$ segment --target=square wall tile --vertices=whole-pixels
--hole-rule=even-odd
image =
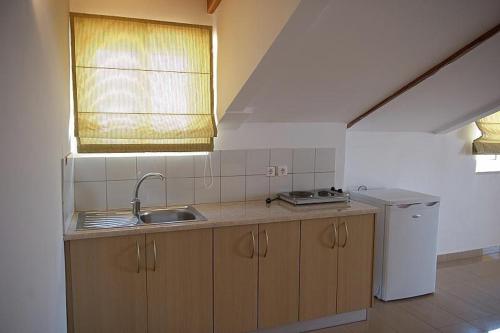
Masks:
[[[137,174],[138,178],[139,178],[148,173],[152,172],[161,173],[166,176],[165,157],[161,156],[144,156],[146,157],[140,156],[142,157],[137,157]]]
[[[274,197],[277,193],[284,192],[288,192],[292,191],[292,175],[285,175],[287,176],[275,177],[269,177],[270,179],[270,195]]]
[[[77,182],[74,184],[75,194],[75,207],[76,211],[102,210],[106,210],[107,207],[106,202],[106,181],[101,181],[99,182]]]
[[[326,188],[328,189],[335,185],[335,173],[315,173],[315,189],[321,189]]]
[[[109,210],[116,209],[122,209],[131,208],[131,202],[133,195],[133,191],[136,181],[134,180],[122,180],[118,181],[107,181],[107,202]]]
[[[194,204],[194,178],[176,178],[168,179],[167,177],[167,206],[175,205]]]
[[[166,166],[167,178],[189,178],[194,177],[194,156],[166,156]]]
[[[263,175],[250,175],[246,177],[246,193],[245,200],[249,201],[250,200],[264,200],[269,197],[269,189],[270,177]]]
[[[315,168],[315,172],[334,172],[335,170],[335,152],[336,152],[335,148],[318,148],[317,150],[316,148]]]
[[[106,174],[105,157],[86,157],[84,158],[75,158],[75,167],[74,173],[75,181],[79,182],[88,181],[106,181]]]
[[[288,172],[291,173],[293,172],[293,153],[292,149],[280,148],[276,149],[271,149],[270,152],[270,166],[287,166],[288,168]]]
[[[70,156],[62,159],[62,204],[63,222],[64,230],[66,230],[71,220],[74,210],[74,202],[75,204],[74,195],[74,158]]]
[[[221,176],[236,176],[245,175],[246,155],[246,150],[225,150],[221,152]]]
[[[293,149],[293,173],[310,173],[314,172],[315,154],[315,148],[301,148],[299,149]]]
[[[220,151],[215,151],[205,155],[200,155],[194,156],[195,170],[195,177],[203,177],[205,168],[205,160],[207,160],[207,169],[206,174],[208,177],[210,174],[210,167],[209,162],[207,159],[208,157],[211,159],[212,169],[212,175],[216,177],[220,176]]]
[[[265,175],[270,161],[270,153],[269,149],[256,149],[252,150],[247,150],[246,155],[246,175]]]
[[[137,171],[136,167],[137,165],[137,161],[136,157],[106,157],[106,176],[107,180],[133,180],[137,179]]]
[[[210,177],[205,178],[195,178],[195,204],[208,203],[216,203],[220,202],[220,177],[213,177],[213,183],[209,188],[205,186],[204,179],[208,186],[210,182]]]
[[[293,191],[310,190],[314,189],[314,173],[306,173],[302,174],[293,174]]]
[[[141,202],[142,207],[166,207],[166,182],[159,179],[146,179],[142,184],[140,188],[139,195]]]
[[[228,202],[245,201],[245,176],[235,176],[231,177],[221,177],[221,202]]]

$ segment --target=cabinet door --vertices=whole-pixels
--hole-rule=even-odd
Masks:
[[[235,333],[252,331],[257,329],[257,305],[258,251],[257,238],[258,226],[248,226],[227,227],[214,229],[214,333]]]
[[[272,223],[259,225],[259,266],[258,309],[258,328],[268,328],[298,321],[299,291],[299,257],[300,235],[300,221],[290,222]]]
[[[134,236],[102,238],[70,241],[69,250],[70,254],[71,288],[71,295],[73,302],[73,327],[75,333],[120,333],[124,332],[143,333],[147,332],[147,315],[145,253],[145,235]]]
[[[366,215],[344,217],[339,220],[339,263],[337,308],[339,313],[353,311],[367,308],[371,306],[372,302],[372,282],[374,221],[374,214]]]
[[[338,241],[337,234],[337,218],[329,218],[327,219],[320,219],[301,221],[300,288],[300,308],[299,317],[301,321],[336,314],[337,286],[337,262],[338,250],[337,245]]]
[[[201,230],[178,231],[150,234],[146,235],[148,271],[147,275],[148,301],[148,333],[204,333],[212,332],[213,326],[212,237],[212,229],[203,229]]]

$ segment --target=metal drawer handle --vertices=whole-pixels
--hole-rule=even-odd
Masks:
[[[256,244],[255,246],[255,236],[253,231],[251,231],[252,243],[252,250],[250,258],[254,258]]]
[[[412,218],[416,219],[421,217],[423,215],[419,214],[414,214],[416,215],[412,215]]]
[[[156,243],[154,239],[153,242],[153,256],[154,254],[153,258],[154,260],[153,265],[153,269],[154,273],[156,271],[157,261],[157,252]]]
[[[332,243],[331,248],[334,249],[337,243],[338,233],[336,225],[332,223],[331,226],[333,230],[332,241]]]
[[[346,235],[344,243],[340,246],[343,248],[345,248],[347,244],[349,236],[349,234],[348,227],[346,222],[343,222],[344,227]]]
[[[265,251],[263,256],[264,258],[267,257],[268,250],[269,244],[269,237],[267,231],[268,230],[264,230],[266,241],[266,246]]]
[[[137,273],[140,273],[140,248],[139,243],[140,242],[136,241],[137,255]]]

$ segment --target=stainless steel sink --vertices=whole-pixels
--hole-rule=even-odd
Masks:
[[[147,211],[140,214],[140,219],[142,223],[147,224],[153,224],[176,223],[185,222],[202,221],[207,219],[192,206],[183,206],[181,207],[177,207]]]
[[[189,222],[205,221],[206,219],[201,213],[191,206],[181,206],[179,207],[175,207],[145,211],[139,215],[139,219],[132,215],[130,211],[88,212],[79,213],[77,224],[77,230],[99,229],[110,228],[128,227],[153,224],[165,224]]]

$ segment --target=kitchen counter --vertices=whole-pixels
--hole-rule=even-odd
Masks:
[[[352,201],[348,204],[342,203],[322,204],[295,206],[279,200],[273,202],[268,206],[263,200],[255,201],[224,203],[203,204],[193,205],[198,211],[206,217],[207,221],[186,222],[165,224],[143,225],[108,229],[76,230],[76,226],[78,214],[74,214],[72,221],[64,235],[64,240],[71,240],[141,234],[217,227],[241,225],[270,223],[275,222],[301,220],[358,215],[378,213],[378,208],[360,202]]]

